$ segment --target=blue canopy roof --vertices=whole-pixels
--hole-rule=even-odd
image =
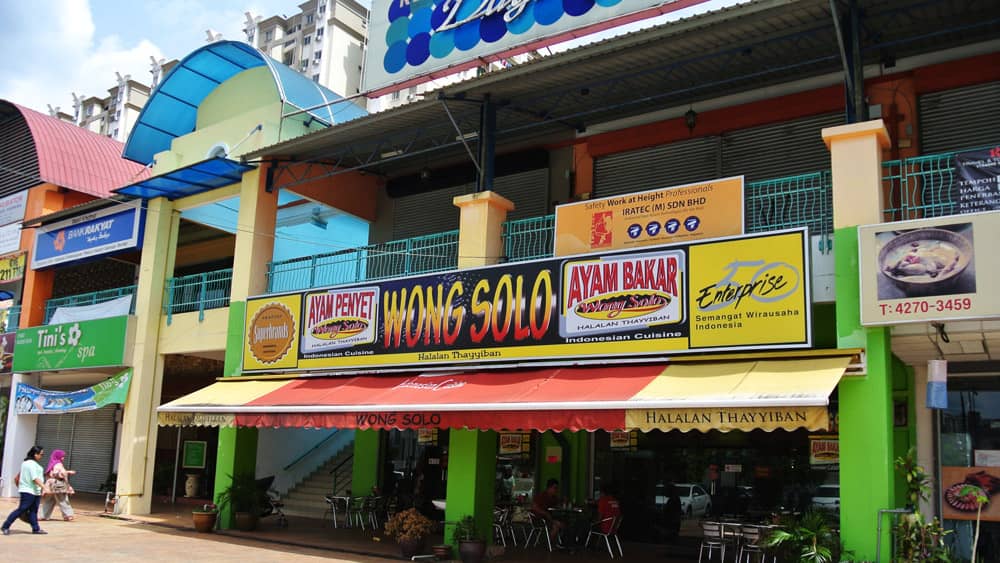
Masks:
[[[217,157],[194,164],[114,190],[118,193],[144,199],[163,197],[172,200],[193,195],[240,182],[244,172],[255,167],[221,157]]]
[[[305,110],[326,126],[363,116],[367,113],[350,102],[329,105],[342,97],[269,57],[247,44],[234,41],[221,41],[207,45],[192,52],[173,68],[153,91],[130,135],[123,152],[125,158],[146,165],[151,163],[155,154],[169,149],[172,140],[195,130],[198,106],[213,90],[233,76],[247,69],[265,65],[270,69],[282,101],[296,108]]]

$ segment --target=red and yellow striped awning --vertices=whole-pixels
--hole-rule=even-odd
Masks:
[[[828,397],[846,371],[852,356],[846,356],[600,367],[581,367],[408,375],[370,375],[351,377],[303,377],[287,380],[228,378],[158,408],[160,425],[409,429],[414,428],[465,428],[487,430],[617,430],[621,429],[698,431],[828,429]]]

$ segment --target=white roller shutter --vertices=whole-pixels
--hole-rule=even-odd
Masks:
[[[936,154],[986,146],[1000,144],[1000,81],[920,95],[918,101],[920,115],[921,145],[921,154]]]
[[[458,229],[459,225],[459,210],[453,203],[454,197],[474,192],[474,182],[403,197],[395,199],[393,234],[393,239],[397,240]],[[494,181],[494,191],[515,203],[515,210],[509,214],[508,219],[515,219],[545,215],[548,211],[548,170],[544,168],[497,177]]]
[[[54,449],[61,449],[67,452],[66,466],[78,472],[70,479],[74,489],[83,492],[97,492],[112,470],[115,441],[115,405],[110,405],[100,409],[76,413],[39,415],[35,442],[46,449],[45,465],[49,455]]]
[[[703,137],[694,139],[613,154],[597,158],[594,164],[594,197],[603,197],[667,187],[712,179],[720,176],[719,137]]]
[[[845,124],[843,113],[837,112],[744,129],[727,133],[722,136],[722,147],[723,177],[744,175],[746,182],[759,181],[830,170],[830,154],[821,136],[822,128]]]

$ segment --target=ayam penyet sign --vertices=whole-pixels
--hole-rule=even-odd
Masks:
[[[344,370],[400,367],[419,368],[470,363],[502,365],[511,362],[560,359],[582,360],[629,356],[647,356],[710,351],[809,347],[811,343],[806,229],[766,234],[493,266],[296,293],[250,298],[247,305],[243,359],[244,372],[295,370]]]

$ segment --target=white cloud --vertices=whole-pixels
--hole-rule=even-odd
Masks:
[[[89,2],[85,0],[37,0],[33,2],[5,2],[0,19],[0,32],[18,47],[15,55],[6,57],[0,63],[0,97],[42,112],[47,112],[47,105],[58,106],[65,112],[72,113],[72,92],[86,96],[104,96],[115,83],[115,71],[129,75],[142,82],[149,82],[149,56],[163,57],[160,48],[147,40],[132,45],[126,45],[116,36],[109,36],[95,42],[95,30]]]

